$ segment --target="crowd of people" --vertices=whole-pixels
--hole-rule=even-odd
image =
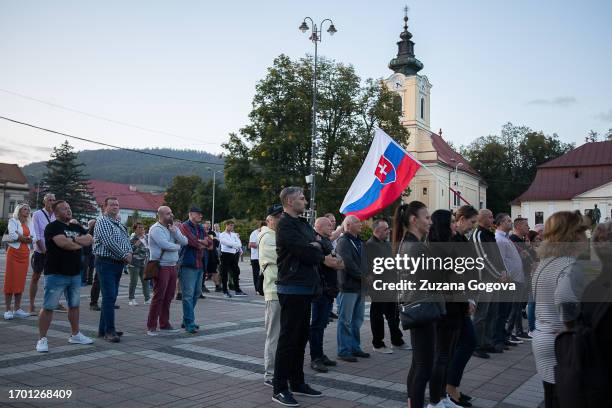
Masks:
[[[248,245],[255,289],[265,300],[264,384],[273,388],[272,400],[286,406],[299,406],[294,396],[319,397],[323,394],[304,382],[305,344],[309,344],[311,369],[325,373],[339,363],[324,354],[324,333],[330,321],[336,317],[336,358],[345,364],[372,357],[361,341],[361,331],[365,318],[366,297],[370,296],[370,323],[373,353],[391,354],[398,350],[412,350],[407,379],[408,407],[449,408],[472,406],[471,397],[460,390],[462,375],[471,357],[486,359],[531,341],[536,366],[543,382],[546,408],[567,406],[555,385],[555,340],[558,334],[597,311],[595,332],[605,354],[598,357],[612,366],[612,355],[605,346],[612,340],[612,311],[605,302],[583,304],[582,294],[597,291],[588,284],[580,260],[589,250],[585,233],[591,226],[582,215],[572,212],[557,212],[531,230],[526,219],[464,205],[455,211],[437,210],[430,214],[425,204],[415,201],[399,205],[391,221],[380,219],[371,220],[372,235],[366,242],[360,238],[364,222],[349,214],[338,227],[333,213],[315,219],[313,228],[303,216],[307,204],[302,188],[289,186],[280,193],[280,203],[269,206],[265,221],[249,235]],[[9,238],[4,287],[7,320],[38,314],[39,337],[35,349],[41,353],[50,350],[47,335],[55,311],[67,312],[71,329],[70,344],[90,344],[94,341],[79,330],[80,288],[92,284],[90,308],[100,312],[98,337],[112,343],[120,342],[123,332],[116,327],[117,298],[120,280],[125,271],[129,276],[128,306],[137,306],[136,291],[139,281],[147,310],[146,333],[149,337],[186,331],[192,335],[200,331],[195,312],[197,303],[208,291],[206,280],[214,280],[216,292],[222,292],[226,298],[248,296],[241,290],[239,260],[245,248],[231,221],[225,223],[224,231],[204,220],[200,207],[190,207],[187,221],[177,222],[170,207],[159,207],[156,222],[146,231],[142,222],[133,223],[131,235],[121,221],[117,197],[106,197],[101,215],[84,226],[73,218],[69,203],[48,193],[43,199],[44,207],[31,215],[28,204],[18,205],[8,225]],[[444,311],[440,318],[409,327],[409,343],[401,329],[402,305],[419,301],[417,292],[378,296],[372,288],[374,259],[398,256],[454,258],[467,255],[484,259],[484,268],[472,274],[423,267],[411,272],[412,278],[451,282],[474,278],[484,282],[513,282],[516,288],[510,296],[496,291],[439,293]],[[595,284],[611,286],[611,260],[612,222],[597,225],[591,237],[604,269]],[[173,299],[182,300],[181,330],[171,324],[170,306]],[[29,312],[22,310],[21,299],[30,262],[33,272],[30,282]],[[38,283],[44,270],[44,294],[40,312],[35,307]],[[148,280],[148,266],[153,260],[160,266],[156,275]],[[405,272],[387,269],[383,274],[391,281]],[[391,338],[385,344],[385,321]],[[59,302],[64,296],[67,308]]]

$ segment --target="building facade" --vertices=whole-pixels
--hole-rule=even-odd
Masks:
[[[579,211],[585,215],[591,214],[596,204],[601,214],[600,222],[612,218],[612,141],[587,143],[565,154],[538,167],[534,180],[527,190],[512,202],[511,211],[513,218],[520,216],[528,218],[530,225],[542,223],[553,213],[559,211]]]
[[[402,111],[401,122],[410,133],[408,144],[405,148],[426,167],[419,170],[409,186],[410,192],[405,201],[420,200],[431,209],[455,209],[464,204],[469,204],[477,208],[486,208],[486,183],[476,170],[443,139],[441,129],[437,135],[430,130],[431,107],[431,93],[432,85],[427,77],[418,73],[424,66],[415,56],[412,35],[408,30],[408,19],[407,14],[404,18],[404,29],[400,36],[397,56],[390,61],[389,68],[395,72],[384,81],[388,89],[396,94],[401,101]]]
[[[112,196],[117,198],[119,202],[121,222],[125,224],[130,216],[132,216],[136,210],[140,218],[155,218],[157,215],[157,210],[163,203],[164,199],[164,195],[138,191],[136,187],[131,185],[105,181],[97,180],[90,180],[89,184],[92,190],[92,194],[96,202],[96,205],[100,214],[105,198]]]
[[[29,198],[29,186],[25,176],[17,164],[12,164],[0,163],[0,219],[7,219],[11,217],[15,208],[18,203],[27,202]]]

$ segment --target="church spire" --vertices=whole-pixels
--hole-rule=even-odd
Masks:
[[[404,19],[404,30],[400,35],[401,40],[397,42],[398,48],[398,55],[390,61],[389,66],[390,69],[397,73],[400,72],[407,76],[414,75],[423,68],[423,64],[415,57],[414,50],[414,42],[411,41],[412,35],[408,30],[408,8],[407,5],[404,9],[405,14]]]

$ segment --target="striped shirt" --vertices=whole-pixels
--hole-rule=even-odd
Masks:
[[[576,308],[580,300],[582,284],[578,283],[581,279],[582,273],[576,266],[576,257],[564,256],[562,257],[542,259],[532,278],[532,288],[536,305],[535,313],[536,317],[536,330],[533,335],[532,347],[537,370],[543,381],[555,384],[554,369],[556,363],[554,341],[557,334],[565,329],[564,321],[574,320]]]
[[[93,252],[96,257],[100,257],[111,258],[117,260],[123,260],[127,254],[132,253],[132,250],[127,230],[119,221],[106,215],[102,215],[97,218],[94,230],[94,235]]]

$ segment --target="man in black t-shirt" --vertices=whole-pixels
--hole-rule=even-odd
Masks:
[[[71,335],[68,340],[69,343],[78,344],[89,344],[94,343],[92,339],[79,332],[79,311],[81,278],[80,274],[81,262],[81,251],[83,247],[92,244],[93,239],[81,225],[70,223],[72,216],[69,204],[65,201],[59,200],[54,203],[53,208],[56,220],[48,224],[45,229],[44,235],[47,251],[44,272],[45,276],[44,299],[39,318],[39,329],[40,337],[35,348],[39,352],[48,352],[48,341],[46,335],[52,320],[53,310],[57,307],[61,293],[65,292],[69,307],[68,316],[71,327]]]

